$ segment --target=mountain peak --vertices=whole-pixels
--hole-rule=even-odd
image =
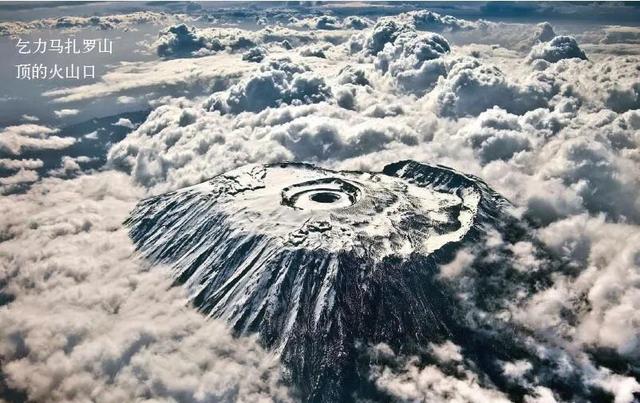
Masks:
[[[289,370],[291,381],[298,386],[305,401],[349,401],[347,384],[359,378],[358,385],[370,383],[369,377],[356,361],[366,346],[382,343],[408,350],[427,341],[440,342],[452,339],[458,344],[475,350],[492,351],[497,358],[506,355],[495,348],[502,344],[487,336],[469,337],[474,331],[464,325],[464,310],[457,304],[455,293],[438,278],[439,265],[450,260],[461,247],[475,244],[487,231],[516,221],[507,211],[511,205],[480,180],[442,166],[403,161],[385,166],[381,172],[335,171],[298,163],[243,166],[197,185],[141,201],[126,222],[138,250],[151,261],[172,266],[177,280],[186,286],[195,305],[210,316],[226,320],[238,334],[258,333],[263,344],[275,351]],[[363,396],[378,392],[366,387]]]

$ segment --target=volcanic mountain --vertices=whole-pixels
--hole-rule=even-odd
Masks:
[[[360,399],[389,400],[384,393],[376,389],[370,371],[372,364],[371,347],[383,343],[403,355],[421,355],[428,344],[450,341],[462,347],[465,357],[481,376],[480,382],[521,399],[528,391],[506,379],[499,363],[525,358],[533,362],[535,369],[547,365],[533,356],[522,335],[497,315],[518,293],[544,285],[545,273],[527,273],[513,268],[506,256],[474,263],[478,278],[470,288],[442,278],[439,268],[452,261],[461,248],[475,248],[479,256],[487,255],[482,246],[497,235],[507,243],[528,239],[528,229],[513,213],[510,204],[479,179],[442,166],[405,161],[388,165],[380,172],[333,171],[299,163],[245,166],[202,183],[141,201],[126,222],[136,247],[150,262],[170,265],[177,281],[188,289],[195,307],[212,317],[226,320],[238,335],[258,333],[261,342],[283,360],[290,382],[296,386],[302,400],[317,402],[351,401]],[[539,373],[538,380],[566,396],[588,393]]]

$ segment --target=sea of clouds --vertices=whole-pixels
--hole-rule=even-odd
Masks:
[[[442,164],[479,177],[514,203],[519,215],[533,224],[536,238],[566,266],[550,276],[549,286],[507,303],[501,315],[534,335],[541,357],[553,356],[585,384],[597,385],[612,394],[617,402],[631,402],[640,392],[640,66],[639,30],[617,26],[560,35],[550,23],[515,24],[464,20],[427,11],[416,11],[380,18],[319,16],[274,22],[263,17],[258,30],[235,27],[195,27],[182,23],[163,28],[150,48],[159,60],[114,66],[98,83],[55,90],[46,94],[58,110],[71,101],[99,101],[104,96],[139,97],[154,93],[150,115],[121,141],[109,147],[105,169],[83,173],[76,159],[67,158],[53,175],[38,175],[42,161],[20,157],[25,150],[66,149],[77,139],[58,136],[58,130],[32,122],[0,129],[0,149],[11,156],[0,160],[0,167],[14,173],[1,179],[0,220],[0,388],[8,398],[25,396],[38,401],[119,401],[165,399],[184,401],[286,401],[296,394],[282,385],[278,360],[251,338],[234,338],[223,323],[205,319],[191,308],[182,289],[171,286],[170,275],[160,268],[149,269],[136,255],[121,222],[140,198],[194,184],[243,164],[297,160],[337,169],[381,170],[385,163],[406,159]],[[372,368],[378,387],[401,400],[497,401],[508,398],[494,387],[478,379],[457,345],[429,345],[442,364],[425,366],[382,345],[371,347],[382,359]],[[527,401],[562,401],[551,390],[537,386],[527,361],[504,363],[504,371],[528,391]],[[464,249],[440,274],[448,281],[470,284],[478,274],[470,269],[476,251]],[[495,239],[527,271],[541,270],[532,244]],[[37,29],[38,24],[6,24],[1,29]],[[80,27],[116,20],[102,18],[100,22],[77,20]],[[15,192],[17,184],[32,183],[25,191]]]

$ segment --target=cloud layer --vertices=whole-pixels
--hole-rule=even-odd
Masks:
[[[0,253],[3,269],[0,281],[6,285],[2,292],[16,298],[0,309],[0,355],[6,383],[13,389],[23,391],[34,401],[109,401],[163,399],[178,401],[257,401],[288,400],[288,393],[279,383],[278,364],[251,339],[235,339],[224,323],[206,320],[187,306],[183,290],[171,286],[169,275],[158,269],[149,270],[135,257],[132,245],[120,224],[132,205],[143,194],[127,185],[127,178],[120,174],[105,173],[71,180],[46,179],[25,194],[3,197]]]
[[[134,25],[141,24],[164,24],[187,17],[184,15],[178,15],[159,12],[145,11],[132,12],[134,13],[102,16],[94,16],[90,17],[80,16],[73,16],[54,18],[45,18],[37,20],[27,21],[6,21],[0,22],[0,36],[9,36],[24,35],[36,30],[66,29],[77,28],[94,28],[104,30],[125,29]]]

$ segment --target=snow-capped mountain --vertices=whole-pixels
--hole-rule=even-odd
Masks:
[[[349,401],[358,398],[386,399],[372,386],[370,347],[383,343],[402,354],[420,354],[429,343],[455,342],[484,377],[482,381],[521,397],[525,392],[509,385],[498,363],[531,356],[523,335],[500,319],[500,312],[521,293],[544,284],[545,276],[514,269],[506,256],[497,255],[491,263],[474,263],[482,277],[472,285],[441,278],[440,266],[450,262],[461,248],[475,248],[480,255],[489,253],[483,247],[495,235],[508,240],[528,239],[527,227],[514,216],[511,205],[477,178],[441,166],[405,161],[388,165],[380,172],[338,172],[298,163],[245,166],[202,183],[142,201],[127,220],[131,236],[140,252],[152,262],[172,266],[177,280],[187,288],[195,305],[210,316],[226,320],[238,334],[258,333],[261,341],[282,359],[303,400],[323,402]]]

